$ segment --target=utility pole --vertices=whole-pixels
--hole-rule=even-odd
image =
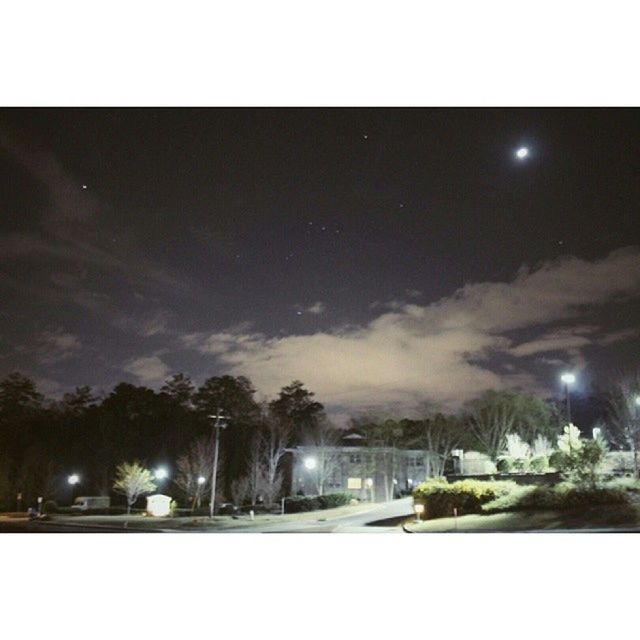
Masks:
[[[213,462],[211,488],[210,513],[210,517],[213,519],[215,507],[215,499],[216,485],[219,451],[220,429],[226,429],[228,417],[223,414],[219,407],[215,415],[209,415],[208,418],[214,421],[215,439],[214,460]]]

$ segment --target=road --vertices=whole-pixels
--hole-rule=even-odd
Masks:
[[[258,520],[253,526],[226,527],[222,529],[210,528],[194,529],[189,532],[208,533],[402,533],[401,523],[412,516],[412,498],[404,498],[393,502],[379,504],[366,511],[352,514],[326,518],[318,511],[318,520],[290,521],[279,523],[270,522],[261,526]],[[187,532],[183,530],[162,529],[146,530],[132,528],[124,529],[121,525],[113,526],[103,525],[97,526],[68,522],[29,521],[25,519],[8,519],[0,518],[0,533],[94,533]]]
[[[281,524],[270,524],[263,527],[253,527],[249,529],[227,529],[226,532],[261,533],[402,533],[401,523],[413,515],[412,504],[412,498],[408,497],[390,502],[378,504],[368,511],[350,515],[346,515],[325,519],[321,515],[317,521],[297,522],[285,522]]]

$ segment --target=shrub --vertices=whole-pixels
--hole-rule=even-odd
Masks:
[[[321,509],[326,509],[333,508],[349,504],[350,500],[352,499],[352,495],[349,493],[332,493],[334,494],[329,494],[318,496],[318,499]]]
[[[549,468],[549,461],[546,455],[540,455],[531,459],[529,466],[531,471],[538,473],[542,473],[546,472]]]
[[[558,471],[563,471],[568,463],[569,457],[563,451],[556,450],[550,455],[548,460],[550,466]]]
[[[508,457],[502,457],[497,460],[496,465],[497,471],[501,473],[508,473],[512,471],[514,462],[512,458]]]
[[[529,461],[525,458],[518,458],[513,461],[513,466],[514,470],[519,472],[523,472],[527,470],[529,465]]]
[[[57,513],[59,508],[57,502],[52,500],[47,500],[43,505],[42,509],[42,513],[45,514]]]
[[[352,495],[348,493],[336,493],[319,496],[296,496],[285,498],[285,513],[297,513],[325,509],[332,508],[349,504],[352,499]]]
[[[622,489],[627,491],[636,492],[640,492],[640,480],[637,480],[633,477],[620,477],[611,480],[607,482],[605,486],[612,489]]]
[[[483,505],[501,496],[511,493],[518,485],[510,481],[481,481],[468,479],[454,482],[450,484],[441,480],[429,480],[417,486],[413,493],[414,501],[425,505],[425,518],[447,517],[453,515],[453,509],[456,508],[459,515],[474,513],[481,513]]]
[[[535,486],[521,487],[509,495],[494,500],[484,505],[481,509],[486,513],[493,513],[503,511],[543,510],[567,510],[575,508],[598,505],[625,504],[629,503],[627,495],[624,489],[613,487],[591,487],[577,486],[566,482],[551,486]]]

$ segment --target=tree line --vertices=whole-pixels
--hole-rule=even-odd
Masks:
[[[70,502],[73,489],[65,480],[70,472],[79,474],[82,483],[75,489],[85,495],[108,495],[112,490],[117,467],[124,462],[138,461],[150,468],[161,465],[171,467],[171,492],[178,493],[183,504],[200,507],[210,493],[213,444],[212,416],[221,408],[229,417],[229,428],[220,430],[220,462],[217,483],[219,497],[237,503],[261,501],[269,505],[291,489],[290,467],[284,463],[287,450],[297,445],[313,445],[318,453],[316,475],[319,493],[323,493],[337,463],[334,447],[341,443],[346,430],[335,428],[327,418],[324,407],[300,380],[283,387],[274,400],[259,402],[250,380],[242,376],[214,376],[198,387],[182,372],[169,378],[159,391],[122,382],[104,397],[97,397],[89,386],[82,386],[54,401],[45,399],[31,379],[14,372],[0,382],[0,505],[5,509],[13,506],[19,493],[25,503],[33,503],[36,497]],[[411,448],[424,451],[427,476],[442,476],[453,449],[479,450],[495,461],[510,447],[539,448],[562,432],[565,423],[561,406],[533,395],[508,391],[488,391],[453,415],[423,404],[412,419],[365,414],[351,418],[349,428],[365,437],[362,450],[365,463],[384,475],[392,496],[396,448]],[[607,392],[602,426],[610,441],[620,448],[637,451],[640,432],[637,416],[638,375],[622,379]]]

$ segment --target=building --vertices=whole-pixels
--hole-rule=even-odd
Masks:
[[[350,492],[356,499],[371,501],[385,501],[409,493],[415,485],[424,481],[428,473],[430,459],[434,454],[423,450],[368,446],[365,437],[352,433],[343,438],[340,446],[299,446],[291,450],[292,458],[291,494],[296,495],[313,495],[340,492]]]

